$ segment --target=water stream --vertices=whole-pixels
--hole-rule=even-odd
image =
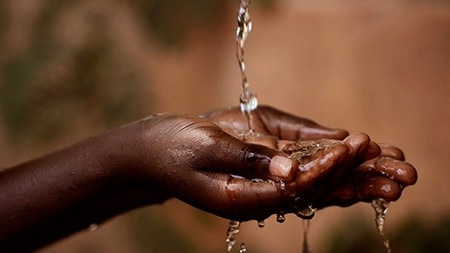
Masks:
[[[239,7],[237,15],[236,44],[236,55],[241,76],[242,92],[239,99],[240,103],[240,109],[247,119],[248,127],[248,132],[242,137],[244,140],[251,135],[257,134],[252,125],[252,117],[251,112],[257,108],[258,104],[258,100],[256,94],[251,92],[249,82],[246,73],[246,67],[244,59],[245,52],[244,47],[249,34],[252,29],[252,24],[249,13],[250,4],[251,0],[239,0]],[[308,241],[308,236],[310,223],[310,219],[314,216],[316,209],[309,205],[305,208],[305,203],[301,203],[299,199],[296,214],[297,216],[303,219],[303,240],[301,253],[311,253]],[[376,212],[375,219],[377,229],[384,245],[387,253],[391,252],[389,241],[385,236],[383,232],[385,217],[389,203],[382,199],[377,199],[372,202],[372,206]],[[230,220],[228,225],[226,241],[227,245],[227,253],[231,252],[236,243],[236,236],[239,232],[241,222]],[[312,144],[317,145],[312,148],[309,147],[304,150],[298,150],[290,156],[296,158],[310,155],[319,149],[326,148],[315,143]],[[281,223],[285,221],[285,217],[284,213],[278,213],[276,217],[277,221]],[[239,249],[240,253],[248,252],[244,243],[241,243]],[[266,225],[263,220],[257,223],[261,229]]]
[[[312,251],[310,249],[308,239],[309,230],[310,222],[312,220],[307,219],[303,219],[302,221],[303,231],[303,238],[302,249],[301,253],[312,253]]]
[[[389,202],[383,199],[377,199],[372,201],[372,207],[374,208],[375,212],[375,221],[376,225],[379,235],[382,240],[382,241],[387,253],[391,253],[391,249],[389,240],[388,240],[383,231],[384,228],[385,216],[387,212],[388,208]]]
[[[226,244],[227,242],[227,253],[230,253],[236,243],[236,241],[235,237],[239,232],[240,227],[240,223],[241,222],[237,221],[230,220],[229,223],[227,231]]]
[[[239,11],[238,9],[237,19],[236,42],[236,55],[241,75],[242,87],[242,92],[240,96],[240,107],[247,119],[249,132],[252,133],[253,131],[253,127],[251,121],[251,111],[255,110],[258,105],[258,101],[256,95],[250,91],[250,85],[247,78],[246,71],[246,66],[244,60],[244,53],[245,55],[244,46],[247,38],[249,34],[252,29],[252,24],[249,13],[250,4],[250,0],[240,0]]]
[[[254,133],[254,131],[251,120],[251,112],[257,108],[258,103],[256,95],[250,92],[249,83],[246,74],[246,66],[244,60],[245,51],[244,50],[245,42],[252,28],[252,24],[249,13],[250,4],[250,0],[240,0],[237,16],[236,43],[236,55],[241,76],[242,88],[242,92],[240,96],[240,108],[247,120],[248,126],[248,132],[243,135],[243,139]],[[235,236],[239,233],[240,223],[239,221],[230,220],[228,225],[226,242],[227,244],[227,253],[231,252],[236,242]],[[241,242],[239,252],[243,253],[247,251],[245,244]],[[264,221],[258,221],[258,227],[264,227]]]

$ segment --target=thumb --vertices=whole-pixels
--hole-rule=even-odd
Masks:
[[[246,143],[238,139],[231,136],[224,136],[215,143],[208,158],[206,169],[244,177],[250,179],[265,179],[278,180],[290,178],[292,174],[292,170],[293,160],[287,157],[286,153],[258,144]]]

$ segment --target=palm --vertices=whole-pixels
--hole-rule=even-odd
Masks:
[[[309,119],[298,117],[278,110],[268,106],[261,106],[254,111],[252,111],[251,124],[254,131],[260,134],[268,136],[272,136],[278,139],[295,141],[304,140],[321,139],[325,138],[330,139],[342,139],[349,135],[347,131],[340,129],[333,129],[322,126]],[[203,116],[215,122],[227,132],[235,136],[237,136],[248,131],[248,123],[247,119],[243,114],[238,107],[226,108],[228,109],[219,110],[208,113]]]
[[[290,192],[310,194],[309,200],[314,201],[317,207],[325,207],[331,205],[347,206],[359,201],[370,201],[377,198],[384,198],[390,200],[395,200],[399,198],[403,187],[414,184],[417,178],[416,172],[413,166],[405,162],[402,151],[395,147],[388,145],[380,146],[372,141],[366,134],[348,135],[347,131],[338,129],[331,129],[320,125],[311,120],[291,115],[267,106],[263,106],[252,112],[251,123],[254,131],[259,134],[246,139],[247,142],[258,143],[287,153],[286,145],[303,147],[308,144],[308,140],[315,140],[314,143],[335,141],[326,149],[320,149],[306,157],[298,158],[299,164],[322,160],[322,165],[313,167],[307,171],[299,172],[295,169],[289,177],[282,180],[289,183]],[[217,124],[226,132],[236,137],[242,137],[244,133],[248,131],[248,121],[239,108],[235,107],[209,113],[204,115]],[[269,179],[277,180],[280,178],[269,176]],[[328,161],[324,162],[324,157],[329,157]],[[384,165],[379,162],[384,160]]]

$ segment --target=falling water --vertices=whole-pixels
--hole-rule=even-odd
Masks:
[[[241,243],[239,253],[243,253],[247,252],[247,250],[245,244],[246,243]]]
[[[240,96],[240,108],[247,120],[248,126],[248,134],[243,136],[244,140],[249,135],[255,133],[252,125],[251,116],[251,112],[257,108],[258,104],[257,96],[250,91],[249,84],[246,73],[246,67],[244,59],[244,48],[245,42],[252,28],[252,24],[249,13],[250,0],[240,0],[239,9],[237,15],[236,46],[236,55],[241,75],[242,85],[242,92]],[[382,199],[377,199],[372,202],[372,206],[376,212],[375,219],[377,229],[386,249],[387,253],[391,252],[390,244],[383,232],[384,221],[389,202]],[[310,223],[310,219],[314,216],[316,209],[309,205],[305,208],[297,207],[296,215],[303,219],[303,238],[302,253],[311,253],[308,242],[308,232]],[[227,253],[230,253],[236,242],[235,236],[239,233],[240,222],[231,220],[228,227],[226,240],[227,246]],[[318,145],[306,149],[295,153],[290,156],[296,158],[310,155],[320,149],[326,148]],[[276,220],[281,223],[285,221],[284,213],[279,213]],[[243,253],[247,251],[244,243],[241,242],[239,252]],[[258,221],[258,227],[264,227],[264,221]]]
[[[235,221],[231,220],[229,223],[227,231],[226,244],[227,242],[227,253],[230,253],[236,243],[236,241],[235,236],[239,233],[240,223],[239,221]],[[242,245],[244,245],[244,249],[246,244],[241,244],[241,248],[242,250]]]
[[[372,206],[374,209],[376,214],[375,215],[375,221],[377,229],[382,240],[382,241],[387,253],[391,253],[391,250],[390,243],[386,236],[385,236],[383,231],[384,227],[385,216],[388,209],[389,202],[383,199],[377,199],[372,201]]]
[[[302,249],[301,253],[312,253],[312,252],[309,247],[308,238],[310,222],[310,220],[304,219],[302,220],[303,232],[303,240]]]
[[[236,42],[236,55],[241,74],[242,86],[242,93],[240,96],[240,107],[247,119],[249,132],[253,132],[253,127],[251,121],[251,111],[255,110],[258,106],[258,102],[256,94],[251,93],[249,87],[250,85],[247,78],[246,73],[246,66],[244,60],[244,48],[245,42],[249,34],[252,29],[252,23],[250,19],[249,10],[250,4],[250,0],[240,0],[239,11],[238,9],[237,19]]]
[[[244,60],[244,45],[249,33],[252,29],[252,25],[249,14],[250,0],[240,0],[237,16],[236,45],[236,55],[241,75],[242,83],[242,93],[240,96],[240,107],[247,120],[248,126],[248,134],[254,133],[251,121],[251,112],[257,108],[258,103],[256,95],[250,92],[248,80],[246,74],[246,68]],[[227,252],[230,253],[236,242],[235,236],[239,233],[240,222],[230,220],[228,228],[226,241],[227,245]],[[239,252],[243,253],[247,251],[244,243],[241,243]],[[264,227],[264,221],[259,221],[257,226]],[[242,138],[246,138],[245,134]]]

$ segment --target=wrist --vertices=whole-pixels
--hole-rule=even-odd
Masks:
[[[101,144],[102,148],[105,152],[101,155],[104,161],[111,170],[110,179],[117,184],[122,186],[125,192],[132,192],[133,196],[127,196],[130,198],[134,198],[138,196],[145,196],[145,199],[135,201],[144,204],[150,204],[159,203],[164,201],[171,197],[167,193],[161,183],[161,164],[158,145],[161,141],[157,134],[157,121],[158,116],[152,116],[142,120],[134,122],[113,130],[105,135],[104,140]]]

